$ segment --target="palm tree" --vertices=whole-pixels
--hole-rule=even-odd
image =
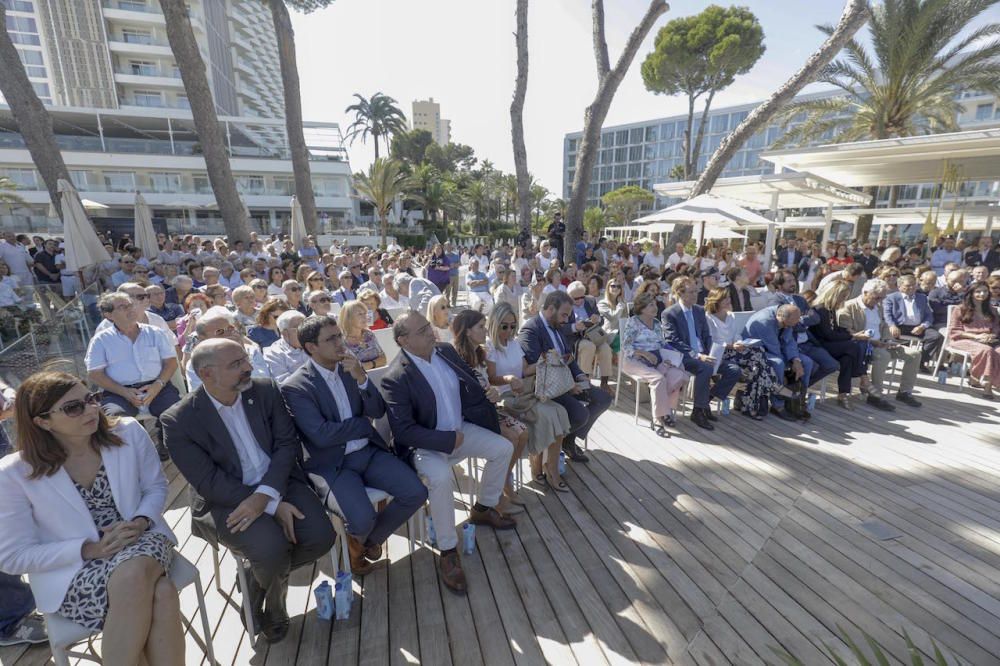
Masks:
[[[484,179],[480,179],[471,181],[465,191],[465,197],[468,203],[472,207],[475,217],[475,223],[474,227],[477,233],[481,233],[481,219],[484,207],[487,205],[490,195],[488,185]]]
[[[366,173],[354,174],[354,186],[360,196],[373,205],[380,221],[381,239],[382,248],[387,247],[388,215],[397,197],[405,194],[413,188],[409,178],[403,171],[401,163],[397,160],[389,158],[377,158]]]
[[[806,143],[827,138],[834,142],[883,139],[958,130],[957,117],[965,109],[955,96],[964,89],[1000,94],[1000,24],[991,23],[959,36],[980,15],[996,4],[998,0],[884,0],[882,4],[873,6],[869,26],[870,50],[854,39],[847,42],[841,58],[830,63],[817,80],[839,88],[843,94],[832,98],[792,102],[780,113],[787,127],[803,114],[805,120],[789,129],[776,146],[792,143]],[[867,239],[871,225],[871,216],[858,220],[856,231],[858,239]],[[875,188],[866,188],[874,206]],[[819,29],[830,35],[832,27],[823,26]]]
[[[382,136],[387,146],[392,134],[406,132],[406,120],[402,110],[398,107],[395,99],[377,91],[370,99],[365,99],[362,95],[355,93],[358,103],[348,106],[344,112],[355,114],[355,120],[347,129],[347,139],[352,143],[359,135],[364,143],[368,135],[374,138],[375,158],[379,160],[379,140]]]
[[[224,225],[229,243],[249,240],[245,210],[236,186],[206,72],[206,68],[188,14],[188,8],[184,0],[159,0],[165,19],[167,37],[185,88],[209,179]]]
[[[24,200],[20,196],[15,193],[17,186],[11,179],[5,176],[0,176],[0,204],[4,204],[12,212],[13,206],[23,204]]]

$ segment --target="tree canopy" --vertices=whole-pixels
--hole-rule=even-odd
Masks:
[[[359,94],[355,93],[358,102],[345,108],[345,113],[354,113],[355,119],[347,129],[346,138],[352,143],[358,136],[364,142],[369,135],[374,139],[375,157],[379,158],[379,148],[380,138],[387,143],[391,136],[406,132],[406,118],[395,99],[380,92],[375,92],[369,100]]]
[[[606,214],[608,218],[621,224],[627,224],[635,218],[640,210],[652,205],[655,199],[654,195],[646,189],[632,185],[628,185],[609,192],[602,196],[601,200],[606,208]]]

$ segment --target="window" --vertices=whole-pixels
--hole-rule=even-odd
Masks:
[[[123,10],[142,11],[148,11],[147,3],[143,0],[118,0],[118,7]]]
[[[608,132],[601,135],[601,148],[611,148],[614,144],[614,138],[613,133]]]
[[[175,193],[181,191],[181,181],[180,174],[174,173],[165,173],[155,172],[149,174],[152,189],[154,192]]]
[[[640,145],[629,148],[629,161],[638,161],[642,159],[643,155],[643,147]]]
[[[135,106],[152,107],[163,107],[163,101],[162,94],[158,91],[135,90],[133,94],[133,98]]]
[[[274,184],[274,193],[277,194],[287,196],[291,196],[295,194],[295,189],[294,178],[290,177],[276,176],[273,178]]]
[[[255,175],[251,175],[247,176],[238,176],[237,181],[243,193],[252,195],[263,194],[264,192],[264,180],[263,176]]]
[[[628,165],[628,178],[637,178],[642,175],[643,165],[639,163]]]
[[[176,97],[176,108],[185,109],[190,109],[190,103],[187,95],[183,94],[178,94]]]
[[[653,142],[657,141],[657,134],[658,126],[650,126],[645,128],[645,142]]]
[[[37,185],[36,172],[32,169],[17,169],[11,168],[0,172],[7,176],[15,185],[19,189],[26,189],[33,190],[38,189]]]
[[[91,189],[89,174],[89,172],[80,170],[70,170],[71,181],[76,189],[82,191],[87,191]]]
[[[578,139],[568,139],[567,142],[567,152],[571,153],[577,151]]]
[[[12,41],[16,44],[37,45],[41,44],[35,19],[30,17],[25,17],[6,15],[6,27]]]
[[[634,144],[643,143],[644,132],[642,128],[635,128],[630,131],[630,143]]]
[[[660,140],[668,140],[674,138],[675,127],[674,123],[665,123],[660,126]]]
[[[728,114],[722,114],[711,117],[710,122],[711,133],[722,133],[728,131]]]
[[[199,194],[212,194],[213,192],[207,174],[195,174],[193,177],[193,181],[195,192]]]
[[[313,178],[313,187],[316,194],[320,196],[345,196],[346,192],[343,180],[335,178]]]
[[[601,168],[600,173],[600,177],[599,179],[604,181],[611,180],[612,176],[612,166],[605,166]]]
[[[627,169],[626,165],[622,164],[614,166],[613,177],[616,179],[623,179],[626,177]]]
[[[45,78],[47,75],[41,51],[22,49],[18,49],[18,54],[25,68],[25,70],[29,78]]]
[[[615,139],[615,146],[624,146],[628,144],[629,134],[628,130],[620,130],[616,132]]]
[[[160,73],[155,62],[150,61],[130,60],[128,64],[128,72],[133,75],[144,76],[156,76]]]
[[[0,0],[0,3],[9,11],[33,12],[34,8],[32,2],[25,0]]]
[[[975,119],[978,120],[987,120],[992,118],[993,114],[993,106],[992,102],[987,104],[981,104],[977,105]]]
[[[621,148],[616,148],[614,155],[614,162],[623,162],[627,161],[628,155],[628,148],[623,147]]]
[[[135,183],[135,174],[132,172],[120,172],[106,171],[104,174],[104,180],[107,191],[112,192],[132,192],[136,190]]]
[[[41,98],[49,98],[49,101],[51,101],[51,94],[49,85],[47,83],[33,82],[31,84],[36,94]]]
[[[135,28],[123,28],[121,33],[123,42],[128,43],[152,45],[152,31]]]

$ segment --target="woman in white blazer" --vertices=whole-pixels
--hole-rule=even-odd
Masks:
[[[133,419],[109,420],[100,409],[97,394],[90,394],[80,380],[63,372],[40,372],[26,379],[16,395],[17,453],[0,459],[0,569],[12,575],[27,574],[39,610],[57,614],[93,630],[103,630],[102,651],[105,664],[137,664],[143,655],[150,666],[184,664],[184,645],[177,591],[166,576],[177,540],[163,519],[168,487],[154,447],[144,428]]]

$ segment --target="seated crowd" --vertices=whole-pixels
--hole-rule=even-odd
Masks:
[[[417,252],[340,247],[321,252],[310,237],[298,250],[282,238],[244,243],[161,236],[161,252],[150,261],[125,246],[120,259],[89,274],[107,288],[95,305],[103,319],[86,350],[87,382],[63,373],[40,371],[3,396],[0,418],[16,415],[16,454],[0,461],[0,593],[13,602],[0,601],[0,640],[33,640],[44,633],[31,611],[35,607],[103,633],[103,654],[107,663],[183,664],[180,611],[169,573],[177,540],[163,519],[168,488],[160,463],[170,458],[190,485],[193,532],[216,546],[221,543],[245,558],[252,631],[271,643],[283,640],[290,624],[286,601],[289,573],[329,553],[335,535],[326,511],[335,509],[344,520],[351,571],[363,576],[383,557],[385,540],[424,506],[435,528],[441,582],[456,594],[487,581],[468,581],[458,551],[452,467],[472,457],[484,461],[467,518],[469,523],[501,530],[514,528],[524,505],[514,481],[517,462],[528,456],[533,481],[555,492],[568,492],[559,458],[586,464],[588,432],[612,403],[612,383],[623,375],[650,386],[652,431],[662,438],[677,432],[679,403],[690,388],[692,425],[711,431],[732,400],[738,412],[758,422],[770,414],[791,422],[810,419],[809,390],[836,374],[838,407],[853,411],[855,381],[866,404],[881,411],[921,407],[914,394],[919,372],[934,373],[952,350],[968,357],[969,375],[989,400],[1000,377],[1000,263],[988,237],[964,255],[950,238],[933,251],[838,244],[824,252],[818,243],[782,240],[766,273],[760,247],[750,243],[742,254],[708,243],[691,255],[680,242],[667,257],[660,247],[582,240],[571,262],[562,263],[562,237],[543,240],[536,249],[436,246]],[[366,489],[383,490],[391,499],[376,508]],[[464,268],[468,307],[457,308]],[[894,392],[887,388],[890,365],[900,373]],[[34,600],[18,577],[28,573]]]

